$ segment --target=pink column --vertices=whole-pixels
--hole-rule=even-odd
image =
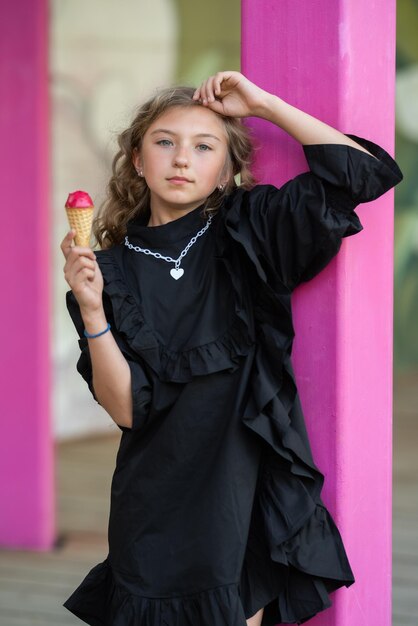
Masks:
[[[294,294],[295,328],[294,364],[315,458],[326,479],[323,496],[340,529],[357,582],[333,594],[334,606],[311,622],[319,626],[389,626],[391,622],[391,464],[393,196],[391,192],[374,202],[360,206],[357,211],[365,229],[361,233],[345,240],[336,259],[314,280],[300,287]],[[393,152],[394,130],[395,0],[380,0],[370,3],[359,0],[318,0],[312,3],[301,0],[242,0],[242,70],[252,81],[345,132],[365,136]],[[300,147],[282,132],[259,120],[254,120],[253,126],[264,147],[258,155],[256,169],[261,181],[280,184],[307,167]]]
[[[49,234],[50,228],[48,166],[49,133],[48,124],[48,21],[46,0],[22,0],[3,4],[0,25],[0,121],[1,153],[0,182],[3,222],[0,232],[0,282],[1,290],[0,327],[1,365],[0,388],[1,426],[0,449],[0,542],[2,546],[43,550],[51,547],[54,540],[53,442],[50,423],[49,322],[51,308],[49,296],[50,248]]]

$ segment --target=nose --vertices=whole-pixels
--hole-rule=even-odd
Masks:
[[[185,148],[179,148],[174,155],[173,163],[175,167],[182,168],[187,167],[189,163],[189,160],[187,152]]]

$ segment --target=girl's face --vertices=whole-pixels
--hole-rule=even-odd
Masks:
[[[222,122],[214,112],[201,106],[195,106],[190,108],[174,107],[168,110],[152,123],[144,135],[141,152],[136,152],[133,159],[136,169],[142,170],[143,175],[150,190],[151,204],[151,212],[180,210],[187,212],[201,205],[216,187],[227,182],[230,174],[227,136]]]

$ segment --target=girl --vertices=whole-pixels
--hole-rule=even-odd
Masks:
[[[278,623],[302,623],[330,605],[329,592],[355,582],[341,537],[320,496],[324,478],[312,459],[291,363],[293,333],[290,300],[295,287],[316,275],[337,254],[343,238],[363,229],[353,208],[382,194],[403,179],[398,166],[382,148],[361,138],[345,135],[256,86],[238,72],[221,72],[203,82],[199,89],[179,88],[164,90],[142,106],[129,128],[121,134],[106,201],[93,226],[101,251],[73,246],[74,230],[60,244],[66,260],[64,271],[69,286],[67,305],[80,337],[81,354],[77,366],[93,394],[122,431],[112,483],[109,528],[109,552],[105,560],[94,567],[63,605],[92,626],[272,626]],[[257,115],[279,126],[302,144],[310,169],[278,189],[271,185],[255,185],[249,170],[252,149],[248,133],[238,118]]]

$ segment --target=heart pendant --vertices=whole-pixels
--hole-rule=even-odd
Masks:
[[[180,279],[183,275],[184,274],[184,270],[181,268],[175,269],[177,268],[174,268],[170,270],[170,275],[176,280]]]

